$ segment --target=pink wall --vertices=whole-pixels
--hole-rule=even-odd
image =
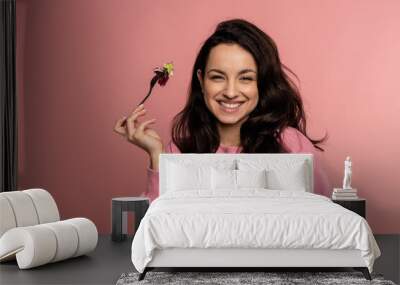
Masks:
[[[166,142],[169,138],[170,121],[183,105],[195,56],[201,44],[219,21],[234,17],[241,17],[256,23],[276,40],[283,60],[299,77],[308,118],[310,134],[318,138],[327,131],[330,137],[325,147],[324,159],[329,176],[336,187],[341,185],[344,156],[351,155],[353,160],[353,185],[359,189],[360,196],[367,198],[368,221],[375,233],[400,233],[400,199],[399,151],[400,135],[398,124],[400,105],[400,90],[398,68],[400,64],[400,1],[308,0],[300,1],[174,1],[42,0],[17,0],[17,48],[20,152],[19,167],[20,188],[42,187],[50,191],[58,203],[63,218],[82,216],[92,219],[103,233],[110,233],[110,198],[117,196],[137,196],[145,189],[145,170],[148,163],[147,154],[113,133],[113,125],[118,118],[130,112],[146,93],[153,67],[173,59],[176,68],[174,77],[165,88],[156,87],[151,98],[147,103],[148,117],[157,119],[156,129]]]

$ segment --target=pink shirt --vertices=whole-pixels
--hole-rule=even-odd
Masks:
[[[310,153],[314,155],[314,193],[330,197],[330,184],[321,164],[320,153],[304,135],[295,128],[287,127],[282,133],[282,141],[286,149],[291,153]],[[147,167],[147,187],[145,195],[152,201],[159,196],[159,172]],[[240,153],[241,147],[220,145],[216,152],[217,153]],[[170,141],[166,148],[166,153],[180,153],[179,149]]]

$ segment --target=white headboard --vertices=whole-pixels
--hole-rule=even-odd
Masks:
[[[306,165],[306,178],[308,181],[308,189],[305,191],[313,193],[314,189],[313,168],[313,154],[278,154],[274,153],[262,154],[260,153],[256,154],[234,153],[236,154],[218,153],[219,154],[214,153],[198,154],[192,153],[178,154],[165,153],[160,154],[159,167],[159,191],[160,195],[166,192],[167,168],[168,162],[172,162],[190,167],[190,166],[205,165],[219,165],[223,164],[230,165],[234,165],[236,170],[237,162],[240,159],[249,159],[267,164],[273,167],[274,164],[285,163],[289,164],[292,162],[304,161]]]

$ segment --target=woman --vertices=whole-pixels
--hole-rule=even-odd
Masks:
[[[150,166],[147,171],[148,175],[148,185],[146,193],[151,201],[158,197],[158,170],[159,154],[163,152],[176,153],[234,153],[238,152],[249,153],[314,153],[314,193],[328,195],[330,187],[319,161],[317,149],[323,150],[317,145],[324,140],[311,140],[306,133],[306,120],[301,98],[297,89],[284,70],[291,71],[281,63],[276,45],[272,39],[256,26],[242,19],[234,19],[220,23],[213,34],[207,39],[201,48],[194,64],[188,100],[183,110],[175,116],[172,128],[171,140],[165,148],[160,136],[149,126],[156,120],[152,119],[139,123],[138,118],[145,115],[146,111],[143,105],[136,108],[129,117],[120,119],[116,124],[114,130],[128,139],[128,141],[144,149],[150,155]],[[127,123],[123,126],[125,118]]]

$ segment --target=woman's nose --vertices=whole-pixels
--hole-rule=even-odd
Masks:
[[[233,98],[238,96],[238,89],[235,83],[236,82],[230,81],[232,82],[228,82],[224,93],[224,96],[228,98]]]

